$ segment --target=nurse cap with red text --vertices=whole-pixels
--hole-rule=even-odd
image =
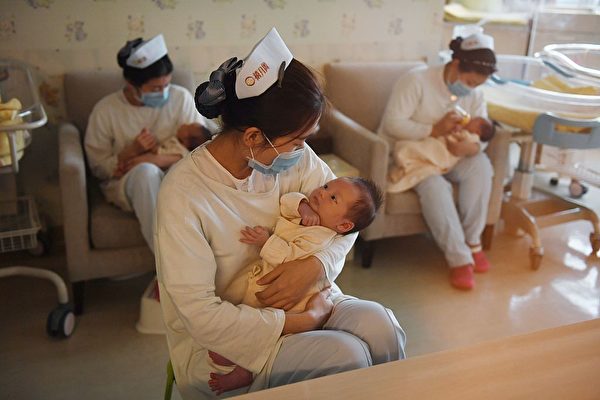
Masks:
[[[263,93],[276,82],[282,78],[284,71],[294,57],[274,27],[270,32],[257,44],[243,62],[242,67],[236,71],[236,94],[239,99],[257,96]]]
[[[220,65],[218,69],[212,72],[208,81],[197,87],[195,95],[196,107],[201,114],[208,118],[214,118],[221,114],[219,104],[227,98],[224,82],[227,75],[235,72],[235,94],[238,99],[245,99],[261,95],[276,83],[281,84],[285,70],[290,64],[293,58],[292,54],[285,44],[275,28],[272,28],[255,46],[247,57],[243,60],[239,60],[235,57],[231,58]]]

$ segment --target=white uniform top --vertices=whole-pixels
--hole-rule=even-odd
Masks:
[[[159,108],[140,106],[135,106],[129,103],[122,90],[113,93],[100,100],[95,106],[90,116],[85,137],[85,150],[92,173],[102,181],[101,186],[108,201],[112,202],[126,210],[130,209],[129,203],[124,193],[123,187],[124,177],[117,179],[111,178],[118,164],[118,154],[145,128],[149,129],[159,143],[176,134],[176,130],[180,125],[198,122],[205,126],[209,126],[206,120],[196,111],[193,99],[188,90],[180,86],[172,84],[169,91],[169,99],[165,105]]]
[[[387,104],[382,120],[378,129],[378,133],[388,140],[391,150],[397,140],[419,140],[429,136],[433,125],[437,122],[450,110],[451,100],[451,94],[443,78],[443,71],[444,65],[439,66],[419,68],[410,71],[399,79],[393,89]],[[487,111],[482,91],[478,88],[474,88],[470,94],[458,99],[458,104],[473,117],[480,117],[487,118]]]
[[[273,226],[279,215],[279,200],[282,194],[290,192],[307,193],[335,177],[327,166],[307,145],[304,155],[297,165],[275,177],[265,176],[255,171],[245,180],[236,179],[214,159],[203,145],[195,150],[173,167],[162,182],[157,205],[155,229],[155,252],[162,307],[171,359],[179,389],[185,399],[214,397],[207,384],[210,371],[207,362],[207,349],[212,350],[256,374],[251,390],[263,389],[266,384],[266,372],[276,356],[285,319],[284,311],[272,308],[257,309],[242,304],[237,305],[224,301],[219,297],[240,270],[259,257],[259,248],[239,242],[240,232],[245,226]],[[334,240],[334,244],[314,255],[323,263],[328,280],[332,283],[342,270],[345,255],[358,235],[352,234]],[[342,292],[333,284],[333,296],[340,297]]]

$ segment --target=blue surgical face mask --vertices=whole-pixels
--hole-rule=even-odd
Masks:
[[[271,146],[276,151],[277,155],[270,165],[266,165],[256,160],[252,150],[250,147],[251,157],[248,161],[248,166],[253,169],[265,175],[275,175],[288,169],[295,165],[304,154],[304,147],[291,152],[279,153],[268,138],[265,136],[266,139]]]
[[[169,91],[170,85],[167,85],[162,91],[158,92],[142,92],[140,100],[144,105],[150,107],[157,108],[161,107],[167,103],[169,96]]]
[[[472,88],[468,86],[463,83],[458,79],[455,82],[451,83],[446,83],[449,90],[452,94],[458,97],[462,97],[466,96],[470,94],[472,90]]]

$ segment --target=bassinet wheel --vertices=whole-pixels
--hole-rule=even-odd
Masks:
[[[48,316],[46,330],[47,328],[47,334],[52,337],[67,338],[72,334],[75,326],[75,317],[69,305],[62,304],[50,312]]]
[[[543,256],[543,248],[541,247],[531,247],[529,251],[530,263],[532,269],[536,270],[540,267]]]
[[[590,233],[590,241],[592,248],[592,255],[595,255],[600,249],[600,234],[598,234],[594,232]]]

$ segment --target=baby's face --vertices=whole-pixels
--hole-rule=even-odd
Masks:
[[[320,225],[334,230],[339,233],[343,233],[349,230],[340,226],[346,222],[351,222],[346,217],[349,210],[360,198],[360,189],[348,180],[343,178],[337,178],[312,191],[308,197],[308,201],[311,208],[319,215],[320,221]]]
[[[203,129],[200,124],[195,123],[191,124],[185,124],[180,126],[177,132],[177,137],[181,144],[189,150],[191,150],[203,143],[206,139]]]
[[[473,118],[465,125],[465,129],[472,133],[474,133],[478,135],[481,135],[482,130],[482,126],[484,122],[486,121],[481,118]]]

